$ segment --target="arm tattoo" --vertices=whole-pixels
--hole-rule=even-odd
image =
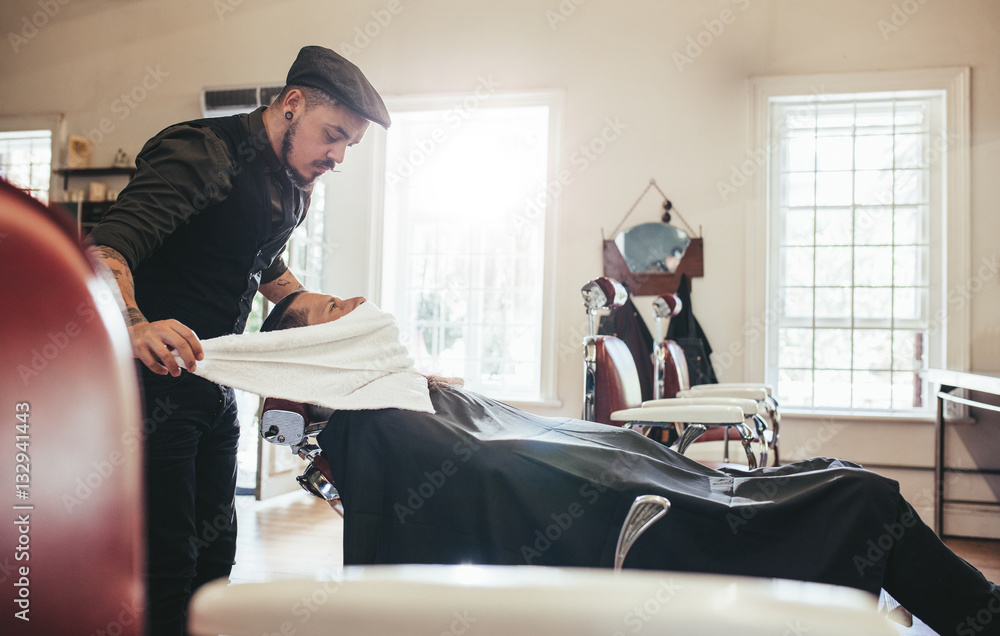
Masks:
[[[103,259],[111,259],[118,262],[127,269],[129,269],[127,263],[123,256],[115,249],[105,246],[96,246],[92,249],[94,253]]]
[[[293,281],[285,280],[280,278],[273,283],[280,287],[285,287],[291,285],[297,285],[294,289],[289,290],[289,293],[296,292],[296,291],[305,290],[303,285],[297,281]]]
[[[147,320],[138,308],[132,307],[127,309],[126,324],[130,327],[142,323],[148,322]]]

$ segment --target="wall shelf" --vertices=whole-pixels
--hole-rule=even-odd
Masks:
[[[136,174],[136,167],[108,167],[82,168],[61,168],[54,171],[58,174],[63,176],[64,184],[64,190],[68,190],[68,185],[70,177],[100,176],[119,175],[125,175],[130,178]]]

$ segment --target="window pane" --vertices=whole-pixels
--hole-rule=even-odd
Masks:
[[[897,409],[910,409],[922,407],[925,403],[925,388],[920,374],[912,372],[897,372],[892,374],[892,408]]]
[[[890,135],[869,135],[867,136],[859,136],[856,141],[855,156],[855,170],[885,170],[893,168],[893,145],[894,137]]]
[[[925,135],[919,134],[895,135],[894,163],[894,167],[898,169],[915,168],[919,168],[923,167],[925,159]]]
[[[926,352],[923,347],[926,340],[926,332],[919,330],[895,330],[893,334],[892,369],[897,370],[920,370],[926,368]]]
[[[852,282],[852,249],[848,247],[824,247],[816,249],[816,256],[818,265],[816,273],[816,284],[826,286],[850,286]]]
[[[51,173],[51,130],[24,130],[12,132],[0,132],[0,178],[7,179],[11,184],[43,202],[48,204]]]
[[[788,317],[807,318],[812,316],[813,294],[813,288],[789,287],[783,288],[783,315]]]
[[[815,175],[812,173],[791,173],[787,177],[783,191],[785,205],[798,207],[803,206],[813,206],[815,199]]]
[[[837,136],[835,137],[821,137],[816,140],[817,163],[816,171],[837,171],[852,170],[853,166],[853,138],[849,136]]]
[[[797,134],[793,136],[785,141],[785,162],[783,166],[784,171],[811,171],[815,170],[815,163],[816,141],[817,140],[811,130],[808,134]]]
[[[861,205],[888,204],[893,203],[893,172],[889,170],[881,170],[879,171],[859,171],[855,173],[855,185],[854,202]]]
[[[893,292],[893,316],[896,321],[910,321],[925,320],[927,316],[927,295],[926,288],[900,287],[896,287]]]
[[[816,177],[816,205],[823,206],[848,205],[852,202],[852,173],[848,171],[841,172],[817,172]]]
[[[783,278],[783,284],[787,286],[813,285],[813,248],[787,248],[782,251],[784,259],[782,268]]]
[[[888,330],[856,329],[854,333],[854,369],[887,370],[891,368],[892,332]]]
[[[925,172],[922,170],[897,170],[895,173],[895,182],[893,192],[894,198],[894,202],[900,204],[913,204],[926,202],[927,196],[926,189]]]
[[[850,245],[853,239],[852,218],[851,208],[825,208],[816,210],[816,245]]]
[[[787,209],[784,215],[784,245],[796,246],[812,245],[813,241],[813,218],[814,214],[812,209]]]
[[[825,128],[829,129],[840,128],[845,128],[849,129],[854,127],[854,104],[822,104],[817,107],[817,129]]]
[[[892,263],[892,247],[856,247],[855,252],[854,282],[855,286],[891,286],[893,270]]]
[[[892,288],[859,288],[854,290],[854,314],[857,318],[868,319],[888,318],[892,316]]]
[[[849,408],[851,404],[851,371],[822,371],[816,370],[815,375],[816,388],[815,392],[814,405],[818,407]]]
[[[927,131],[929,123],[928,112],[928,105],[926,101],[915,101],[911,102],[897,102],[895,105],[895,116],[894,121],[897,132],[914,132]]]
[[[892,402],[892,374],[888,372],[874,372],[856,371],[853,375],[853,395],[852,404],[853,408],[872,409],[890,409]]]
[[[855,242],[860,245],[891,245],[893,236],[892,209],[885,207],[863,207],[857,209],[855,213]]]
[[[899,207],[895,208],[894,231],[894,242],[898,245],[905,245],[924,244],[928,242],[927,220],[929,215],[925,206],[918,207]]]
[[[850,369],[852,360],[851,333],[850,329],[816,329],[815,334],[815,367],[826,369]]]
[[[891,129],[893,125],[893,102],[870,102],[856,104],[856,126],[860,129]]]
[[[896,284],[906,286],[916,285],[921,281],[926,280],[926,271],[924,260],[927,247],[895,247],[894,254],[894,275]]]
[[[777,392],[781,397],[782,401],[801,406],[812,406],[813,374],[812,370],[792,369],[783,369],[779,370],[779,378]]]
[[[808,329],[790,328],[779,330],[779,359],[783,367],[794,368],[812,367],[812,331]]]
[[[850,288],[816,288],[816,318],[850,318],[852,306]]]

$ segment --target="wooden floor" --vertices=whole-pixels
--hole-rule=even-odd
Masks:
[[[236,563],[231,576],[232,582],[259,582],[291,578],[312,578],[327,579],[338,574],[343,565],[342,541],[343,537],[343,523],[341,518],[329,505],[302,490],[263,501],[255,501],[252,496],[237,496],[238,537]]]
[[[302,490],[262,502],[254,501],[252,497],[239,497],[237,506],[239,527],[237,561],[231,577],[234,582],[258,582],[294,578],[327,579],[336,578],[343,565],[342,543],[343,535],[343,520],[325,503]],[[949,539],[945,542],[954,551],[980,570],[991,581],[1000,581],[1000,541],[961,539]],[[922,636],[935,634],[919,621],[914,627],[907,629],[899,628],[899,634],[907,636]]]

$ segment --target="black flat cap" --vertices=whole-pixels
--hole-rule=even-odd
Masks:
[[[390,117],[379,94],[356,65],[332,50],[318,46],[306,46],[300,50],[296,59],[290,68],[286,80],[286,84],[312,88],[322,91],[365,118],[378,124],[387,129],[390,125]]]

